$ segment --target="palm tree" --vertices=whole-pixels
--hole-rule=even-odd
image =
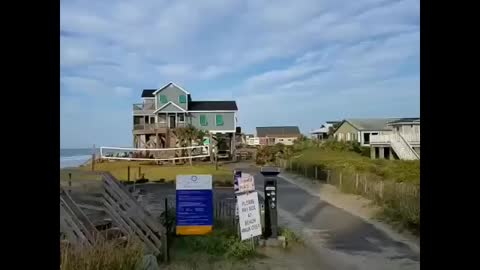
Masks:
[[[203,130],[199,130],[194,126],[190,124],[188,126],[180,128],[177,128],[175,131],[180,146],[183,147],[188,146],[188,147],[192,146],[193,141],[194,142],[201,143],[201,142],[206,134]],[[192,150],[190,147],[188,150],[189,155],[190,165],[192,165]]]

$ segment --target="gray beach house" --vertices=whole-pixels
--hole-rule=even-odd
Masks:
[[[156,89],[144,89],[141,96],[143,102],[138,104],[133,104],[133,146],[136,148],[167,148],[176,147],[175,129],[181,127],[191,124],[201,130],[205,130],[212,134],[216,134],[227,139],[232,155],[235,147],[233,138],[235,136],[237,120],[236,115],[238,109],[235,101],[193,101],[190,92],[172,82],[171,82],[160,88]]]

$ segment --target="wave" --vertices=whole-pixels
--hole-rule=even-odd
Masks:
[[[71,167],[77,167],[83,164],[88,161],[91,157],[91,155],[80,155],[78,156],[72,156],[64,157],[60,157],[60,168]]]

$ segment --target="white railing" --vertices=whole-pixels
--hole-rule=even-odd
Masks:
[[[370,144],[375,143],[390,143],[392,139],[391,134],[387,134],[389,135],[370,135]]]
[[[414,144],[420,143],[420,134],[416,133],[409,133],[407,134],[401,134],[401,135],[409,144],[416,143]]]
[[[381,144],[390,143],[394,140],[397,140],[398,135],[395,133],[391,134],[383,135],[370,135],[370,144],[376,144],[374,143]],[[420,135],[418,134],[401,134],[402,137],[410,144],[419,144],[420,142]]]

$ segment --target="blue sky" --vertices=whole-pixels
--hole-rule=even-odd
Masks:
[[[141,0],[123,1],[63,0],[61,4],[61,24],[60,125],[61,147],[91,147],[91,145],[128,146],[132,144],[132,104],[139,102],[142,89],[160,87],[172,80],[189,91],[195,100],[236,100],[239,108],[238,123],[245,131],[253,133],[256,126],[275,125],[298,125],[303,133],[318,127],[325,121],[357,117],[407,117],[418,116],[420,111],[419,70],[419,0],[349,0],[243,0],[233,1],[217,0],[187,1]]]

